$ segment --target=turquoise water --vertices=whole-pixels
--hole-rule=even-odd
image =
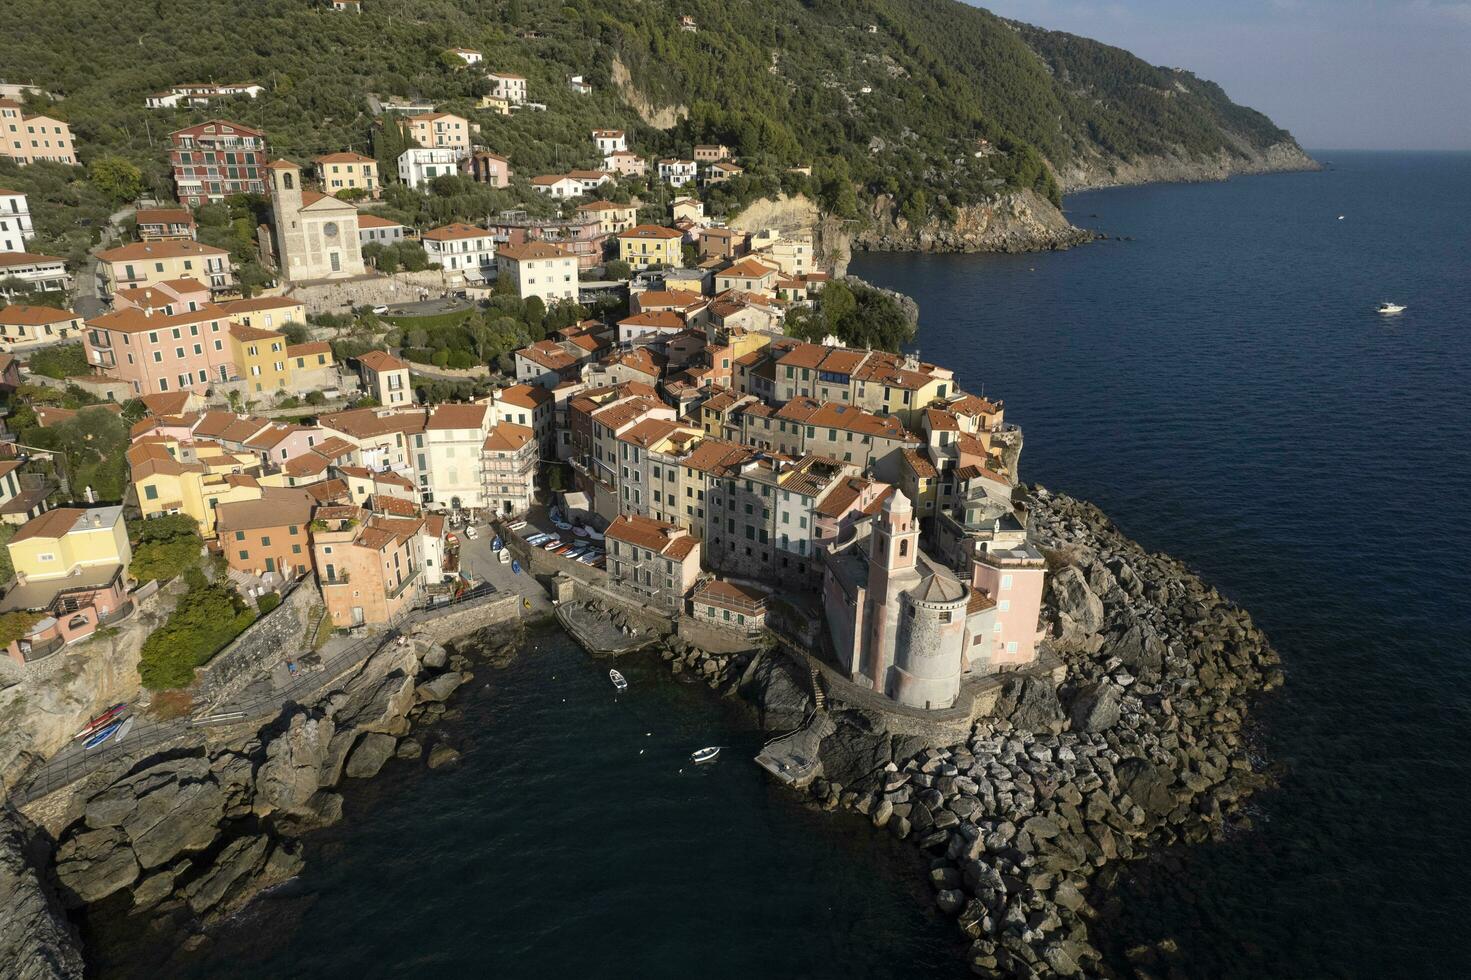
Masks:
[[[1128,238],[1055,254],[1006,257],[862,256],[853,272],[916,297],[923,317],[918,343],[926,356],[954,366],[963,382],[1006,400],[1008,417],[1026,427],[1022,477],[1092,499],[1146,546],[1179,555],[1252,612],[1282,654],[1289,684],[1260,708],[1255,750],[1285,766],[1281,789],[1257,799],[1255,830],[1222,845],[1180,851],[1175,861],[1141,865],[1117,896],[1123,913],[1095,931],[1118,951],[1131,942],[1174,937],[1186,976],[1467,976],[1471,966],[1460,920],[1471,893],[1471,697],[1471,537],[1467,501],[1471,475],[1471,155],[1319,153],[1329,172],[1243,178],[1220,184],[1109,190],[1074,196],[1066,202],[1073,222]],[[1409,306],[1393,319],[1372,312],[1385,299]]]

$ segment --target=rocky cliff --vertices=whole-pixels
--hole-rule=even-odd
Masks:
[[[0,911],[0,975],[17,980],[79,980],[83,975],[83,962],[77,941],[44,873],[40,870],[45,848],[31,836],[16,813],[0,810]]]
[[[872,203],[869,223],[855,234],[853,243],[859,248],[878,251],[965,252],[1012,253],[1064,249],[1093,240],[1095,233],[1074,227],[1052,203],[1029,189],[1002,195],[989,202],[957,208],[953,222],[935,219],[917,226],[900,214],[895,200],[881,194]]]
[[[1280,172],[1314,171],[1322,168],[1294,141],[1288,140],[1258,149],[1243,141],[1235,147],[1235,154],[1223,150],[1213,155],[1190,155],[1186,154],[1146,156],[1130,161],[1107,157],[1095,152],[1074,160],[1059,170],[1057,176],[1065,191],[1071,192],[1108,187],[1157,183],[1219,181],[1240,175]]]

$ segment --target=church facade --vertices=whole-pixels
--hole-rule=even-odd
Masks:
[[[355,277],[366,274],[361,248],[357,208],[332,196],[302,189],[300,167],[288,161],[279,160],[269,164],[276,259],[282,279],[295,283]]]

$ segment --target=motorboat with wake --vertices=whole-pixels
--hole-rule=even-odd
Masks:
[[[1379,306],[1377,312],[1382,315],[1393,315],[1401,313],[1407,308],[1405,305],[1397,304],[1386,301]]]

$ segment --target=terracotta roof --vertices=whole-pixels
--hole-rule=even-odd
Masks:
[[[497,250],[497,257],[503,257],[515,261],[561,258],[574,259],[574,254],[558,245],[551,243],[539,241],[530,241],[524,244],[504,246]]]
[[[645,419],[627,429],[618,436],[619,440],[647,449],[648,447],[681,427],[680,423],[662,419]]]
[[[599,200],[578,205],[576,210],[581,211],[596,211],[637,210],[636,206],[631,204],[620,204],[605,200]]]
[[[778,363],[783,366],[816,369],[826,355],[827,349],[819,345],[807,343],[802,343],[778,359]]]
[[[516,351],[515,354],[532,361],[550,370],[561,371],[576,364],[577,360],[569,354],[553,341],[542,340]]]
[[[285,463],[281,470],[287,475],[293,477],[309,476],[326,472],[331,462],[327,458],[313,451],[309,451],[292,458]]]
[[[492,428],[483,445],[484,450],[495,452],[507,452],[519,450],[535,437],[531,428],[507,422],[501,422]]]
[[[59,308],[37,305],[15,304],[0,308],[0,324],[35,326],[79,319],[79,314]]]
[[[330,343],[323,341],[316,341],[295,345],[289,345],[286,350],[288,357],[298,357],[324,353],[331,354],[331,348]]]
[[[607,539],[622,541],[670,557],[676,557],[681,560],[690,553],[696,540],[688,532],[676,525],[639,515],[621,515],[609,525],[605,532]],[[680,545],[677,556],[672,550],[682,538],[689,538],[690,545]]]
[[[751,448],[721,439],[708,438],[701,441],[680,463],[685,467],[709,473],[721,473],[751,457],[755,451]]]
[[[59,538],[71,531],[86,514],[86,509],[63,507],[47,511],[29,521],[18,529],[10,540],[14,543],[34,538]]]
[[[374,228],[407,227],[401,222],[389,219],[378,215],[365,212],[360,212],[357,219],[360,228]]]
[[[423,233],[422,238],[427,240],[438,241],[461,240],[476,238],[490,238],[490,232],[484,228],[467,224],[462,222],[455,222]]]
[[[319,416],[318,423],[322,427],[346,433],[354,438],[367,438],[397,432],[411,433],[423,431],[427,413],[422,410],[403,412],[386,412],[373,408],[359,408]]]
[[[314,162],[319,163],[376,163],[375,158],[349,151],[342,151],[323,155],[314,158]]]
[[[169,241],[142,242],[132,243],[97,253],[100,260],[108,262],[181,257],[188,256],[213,257],[228,256],[228,250],[190,240],[173,240]]]
[[[496,399],[512,405],[534,409],[547,402],[552,400],[552,394],[543,387],[523,384],[519,384],[500,389]]]
[[[371,371],[378,373],[389,371],[407,370],[410,366],[405,362],[384,351],[372,350],[359,355],[357,359],[360,363]]]
[[[902,457],[918,478],[929,479],[935,478],[938,474],[933,464],[925,454],[917,450],[911,449],[904,449]]]
[[[637,295],[637,301],[640,309],[646,311],[658,308],[687,310],[705,303],[705,297],[695,291],[677,290],[649,290]]]
[[[634,314],[619,321],[619,325],[646,327],[662,330],[683,330],[686,326],[684,318],[679,314],[671,310],[655,310]]]
[[[717,276],[743,278],[764,278],[770,276],[779,275],[778,271],[752,258],[745,258],[726,269],[717,273]]]
[[[349,491],[346,481],[339,479],[329,479],[305,485],[298,488],[309,494],[317,504],[349,499]]]
[[[171,313],[156,311],[149,315],[144,309],[132,308],[111,312],[87,320],[88,325],[108,330],[129,333],[141,333],[212,320],[228,319],[227,314],[215,304],[205,304],[196,310]]]
[[[656,225],[645,224],[636,226],[618,235],[618,239],[635,239],[666,240],[684,237],[679,230]]]
[[[440,404],[431,408],[426,426],[427,430],[456,430],[479,429],[483,426],[489,409],[487,405],[470,403],[471,404]]]
[[[0,267],[40,264],[64,264],[65,260],[59,257],[23,252],[16,252],[12,253],[0,253]]]
[[[284,297],[257,297],[246,299],[221,301],[215,305],[230,315],[234,315],[269,310],[295,308],[305,306],[300,300]]]
[[[955,415],[948,411],[929,407],[926,411],[926,420],[931,431],[959,431],[959,425]]]
[[[314,497],[300,488],[282,488],[268,487],[262,489],[262,496],[259,500],[221,503],[216,506],[217,527],[221,535],[228,531],[273,528],[292,524],[303,525],[310,520]]]
[[[768,597],[765,591],[720,579],[710,579],[701,585],[695,592],[695,597],[700,601],[710,602],[718,606],[728,604],[733,608],[747,609],[752,605],[763,605]]]
[[[230,335],[238,340],[245,341],[278,340],[283,341],[283,349],[285,339],[283,335],[273,331],[250,327],[236,323],[232,323],[229,328]]]

